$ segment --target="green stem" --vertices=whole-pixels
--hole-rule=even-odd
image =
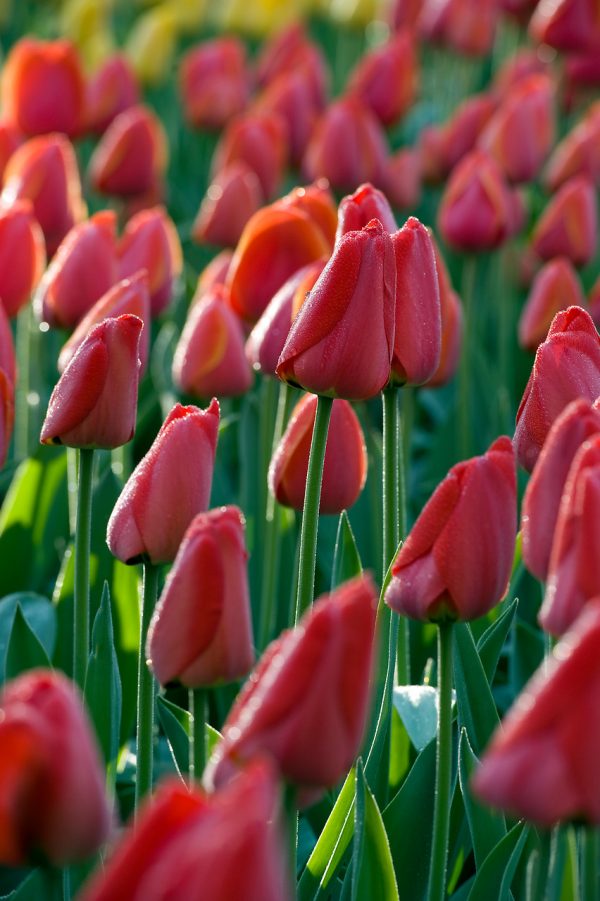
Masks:
[[[581,870],[581,893],[582,901],[599,901],[599,874],[600,856],[599,833],[597,828],[590,826],[581,829],[580,836],[582,849]]]
[[[31,347],[31,329],[32,309],[31,304],[26,304],[19,313],[16,322],[16,354],[19,367],[15,403],[16,408],[15,415],[14,457],[18,463],[27,458],[29,451],[29,435],[30,427],[29,404]]]
[[[73,679],[83,690],[89,654],[90,613],[89,566],[91,535],[92,481],[94,452],[91,448],[82,448],[79,452],[79,467],[77,517],[75,535],[74,612],[74,648]]]
[[[42,869],[44,888],[44,901],[62,901],[66,897],[63,891],[63,878],[62,871],[56,867],[46,866]]]
[[[152,783],[153,761],[154,695],[154,678],[146,663],[145,647],[148,629],[156,601],[158,588],[158,568],[150,563],[144,563],[144,573],[140,630],[140,642],[138,652],[137,722],[135,806],[137,812],[141,799],[151,790]]]
[[[552,832],[550,843],[550,852],[545,897],[550,901],[557,901],[561,898],[562,892],[563,877],[567,851],[566,846],[566,840],[565,829],[562,825],[557,825]]]
[[[428,893],[428,901],[443,901],[446,894],[446,880],[451,792],[452,752],[452,723],[451,719],[452,689],[453,623],[446,622],[438,624],[438,686],[439,696],[437,750],[433,837]]]
[[[200,781],[206,764],[206,732],[207,710],[207,693],[205,688],[190,688],[189,693],[189,709],[192,719],[190,728],[189,773],[190,784],[193,785],[195,780]]]
[[[319,510],[323,468],[328,430],[333,399],[325,396],[318,396],[308,467],[306,488],[301,530],[295,622],[297,622],[313,602]]]

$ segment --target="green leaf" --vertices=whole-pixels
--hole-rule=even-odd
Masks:
[[[31,871],[21,883],[8,895],[2,896],[1,901],[34,901],[40,901],[40,899],[47,897],[47,892],[48,886],[42,870],[38,868]]]
[[[115,764],[118,755],[120,743],[120,728],[122,704],[122,690],[114,639],[109,587],[105,583],[99,608],[94,621],[92,632],[91,653],[88,661],[84,691],[85,699],[94,723],[101,750],[108,765]]]
[[[470,831],[476,866],[480,867],[487,856],[506,834],[506,828],[503,816],[495,814],[475,800],[469,786],[470,779],[479,763],[470,746],[466,732],[463,728],[460,735],[459,748],[459,774],[460,786]]]
[[[454,629],[456,652],[454,656],[454,672],[460,725],[466,728],[470,744],[476,754],[481,754],[491,735],[499,723],[498,715],[484,669],[476,648],[471,631],[467,623],[456,623]]]
[[[468,901],[488,901],[492,898],[502,901],[507,901],[510,897],[510,887],[524,846],[528,835],[529,828],[523,821],[514,826],[490,852],[479,869],[468,897]]]
[[[356,770],[355,811],[351,901],[358,901],[367,897],[372,901],[398,901],[399,897],[389,843],[381,815],[375,799],[366,782],[362,762],[359,758]]]
[[[362,573],[362,566],[355,539],[346,510],[340,514],[338,525],[333,561],[331,585],[332,591],[340,584]]]
[[[424,811],[433,811],[436,751],[435,742],[431,742],[418,756],[401,788],[384,810],[382,816],[386,832],[389,838],[392,857],[400,898],[420,898],[424,896],[428,884],[432,825],[430,816],[424,815]]]
[[[499,617],[487,628],[477,643],[477,650],[489,683],[491,684],[497,667],[500,656],[517,611],[518,601],[516,597],[503,611]]]
[[[7,648],[18,604],[23,616],[43,647],[49,659],[51,660],[56,640],[56,613],[54,607],[46,597],[30,592],[20,592],[3,597],[0,601],[0,683],[3,678],[5,670]]]
[[[544,639],[541,632],[522,620],[518,619],[515,624],[514,637],[514,644],[510,658],[510,681],[514,696],[518,694],[540,665],[544,657]]]
[[[164,697],[160,695],[157,699],[157,711],[160,724],[164,732],[177,770],[182,779],[187,780],[189,769],[189,750],[190,722],[191,718],[189,712],[179,707]]]
[[[25,671],[40,667],[50,668],[50,662],[45,650],[25,618],[19,604],[17,604],[7,649],[5,664],[5,680],[11,679]]]

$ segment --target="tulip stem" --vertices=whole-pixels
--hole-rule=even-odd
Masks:
[[[158,582],[158,568],[150,563],[144,563],[144,571],[140,628],[140,642],[138,652],[137,728],[136,762],[135,807],[137,812],[141,799],[151,790],[152,782],[153,760],[154,696],[154,678],[146,663],[145,649],[148,629],[157,598]]]
[[[443,901],[446,895],[446,880],[451,793],[452,753],[452,688],[453,622],[443,622],[438,624],[438,717],[436,779],[432,849],[428,893],[428,901]]]
[[[582,828],[581,833],[582,854],[581,867],[581,896],[584,901],[599,901],[600,894],[599,887],[600,853],[599,832],[597,828],[591,826]]]
[[[44,897],[45,901],[64,901],[65,897],[63,890],[63,878],[62,871],[56,867],[48,865],[43,868]]]
[[[92,481],[94,455],[94,450],[89,448],[80,448],[79,455],[78,492],[75,538],[74,597],[73,679],[83,690],[85,682],[89,654],[90,610],[89,565],[91,538]]]
[[[189,693],[189,710],[191,714],[189,760],[189,778],[191,786],[195,781],[200,781],[206,764],[206,732],[207,710],[207,694],[204,688],[190,688]]]
[[[333,401],[330,397],[318,396],[315,419],[310,451],[301,529],[295,622],[297,622],[312,603],[314,594],[318,523],[323,468],[328,430]]]

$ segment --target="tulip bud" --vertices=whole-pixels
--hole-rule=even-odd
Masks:
[[[262,87],[272,83],[282,74],[302,69],[311,74],[316,105],[320,107],[324,104],[327,92],[328,75],[326,62],[319,47],[307,37],[304,27],[299,21],[280,31],[281,32],[263,44],[256,62],[256,82]]]
[[[596,184],[600,182],[600,103],[594,103],[585,117],[573,128],[567,134],[554,150],[546,168],[545,180],[550,190],[555,191],[565,182],[575,176],[581,176],[586,177]]]
[[[0,468],[3,467],[7,457],[12,435],[14,424],[14,383],[5,370],[0,367]]]
[[[571,306],[585,307],[585,299],[578,276],[571,263],[566,257],[558,257],[541,268],[535,278],[519,321],[518,333],[520,346],[533,352],[545,340],[551,323],[555,315]]]
[[[414,102],[418,87],[418,66],[413,35],[408,31],[401,31],[384,44],[362,57],[350,77],[348,92],[356,94],[385,127],[392,125],[402,117]]]
[[[116,213],[111,210],[103,210],[71,229],[61,243],[52,261],[39,284],[34,299],[34,305],[39,318],[54,327],[74,328],[102,295],[112,287],[117,275],[116,238]]]
[[[294,209],[306,214],[318,227],[324,236],[330,251],[335,243],[338,216],[337,205],[330,189],[327,179],[321,178],[307,186],[296,187],[280,199],[277,203],[288,209]]]
[[[155,795],[143,805],[133,827],[129,828],[111,857],[92,877],[80,896],[80,901],[113,901],[117,899],[200,898],[222,901],[238,898],[247,901],[290,901],[291,896],[286,879],[284,840],[280,808],[280,789],[273,766],[266,760],[256,760],[249,764],[224,791],[209,795],[198,789],[189,790],[178,778],[165,781],[158,787]]]
[[[462,343],[463,329],[463,314],[462,305],[459,297],[453,289],[447,269],[443,258],[432,234],[432,242],[435,255],[440,297],[441,329],[441,337],[440,360],[436,371],[426,383],[428,387],[436,387],[444,385],[453,378],[457,370]]]
[[[256,111],[267,112],[279,116],[285,128],[286,142],[292,164],[296,166],[300,165],[322,107],[316,104],[312,73],[304,67],[283,73],[267,87],[254,103],[253,107]]]
[[[171,301],[175,284],[181,274],[183,266],[182,252],[177,231],[173,222],[162,207],[158,206],[138,213],[129,220],[118,246],[118,278],[123,279],[131,276],[143,268],[148,274],[151,309],[152,318],[159,316]]]
[[[239,39],[234,37],[226,37],[205,42],[187,52],[182,58],[179,70],[179,89],[185,119],[192,127],[219,130],[226,126],[230,119],[242,112],[248,100],[248,76],[245,44]]]
[[[496,102],[489,94],[476,94],[466,99],[458,106],[453,115],[444,125],[426,127],[419,136],[419,148],[424,179],[428,182],[442,182],[463,158],[474,149],[480,134],[496,108]]]
[[[24,138],[20,131],[10,123],[4,121],[0,121],[0,181],[4,176],[4,172],[9,159],[16,150],[20,147],[24,140]]]
[[[119,281],[102,296],[82,319],[62,348],[58,360],[58,370],[62,373],[93,327],[109,318],[116,318],[125,314],[132,314],[141,320],[143,324],[139,342],[140,376],[145,370],[148,358],[150,339],[150,303],[146,270],[142,270],[130,278]]]
[[[43,271],[46,258],[43,232],[33,214],[31,204],[27,201],[17,201],[9,207],[0,208],[0,304],[9,318],[15,317],[21,308],[29,301],[31,294]]]
[[[598,782],[597,755],[600,751],[598,720],[598,694],[600,690],[600,672],[598,666],[600,651],[600,603],[597,599],[591,603],[533,676],[493,737],[472,782],[474,794],[484,802],[549,828],[560,822],[575,820],[600,824],[600,794]]]
[[[145,559],[155,564],[173,561],[185,532],[195,515],[207,509],[209,503],[219,423],[219,404],[215,398],[205,411],[193,406],[176,404],[164,422],[151,448],[137,466],[127,482],[114,508],[108,523],[107,542],[112,554],[129,565]]]
[[[136,316],[124,315],[117,318],[105,320],[90,331],[66,367],[52,393],[40,437],[42,444],[63,444],[70,447],[115,448],[127,443],[133,436],[135,430],[139,368],[138,344],[143,324]]]
[[[231,506],[196,515],[185,534],[150,624],[145,652],[150,666],[161,686],[176,680],[187,686],[196,688],[239,679],[247,674],[254,662],[247,568],[247,553],[244,540],[244,518],[239,508]]]
[[[34,214],[43,232],[48,255],[52,255],[69,230],[86,216],[86,207],[82,197],[81,186],[75,153],[71,143],[64,136],[57,134],[33,138],[23,144],[11,157],[4,172],[3,188],[0,203],[10,207],[18,200],[30,200]]]
[[[168,146],[166,134],[160,121],[149,107],[138,105],[125,110],[114,119],[100,140],[90,160],[89,167],[89,176],[94,189],[100,193],[126,197],[151,191],[164,175],[168,160]]]
[[[338,222],[336,236],[336,243],[346,232],[359,230],[365,226],[373,219],[378,219],[386,231],[393,235],[398,229],[394,214],[385,195],[371,184],[367,183],[361,186],[351,195],[345,197],[340,201],[338,213]]]
[[[229,781],[241,765],[257,753],[266,753],[274,759],[286,780],[312,790],[333,787],[347,772],[360,748],[369,705],[369,684],[373,660],[376,593],[371,577],[364,575],[341,586],[329,595],[319,599],[294,630],[287,631],[269,646],[239,695],[223,727],[222,739],[215,749],[205,772],[205,785],[218,787]]]
[[[94,134],[103,134],[116,117],[125,111],[139,103],[139,88],[135,74],[126,57],[119,54],[114,54],[104,62],[89,80],[87,85],[85,122],[87,130]]]
[[[441,313],[439,287],[434,250],[431,238],[426,228],[414,217],[410,217],[402,228],[391,237],[396,260],[396,320],[394,349],[391,366],[391,384],[423,384],[434,374],[439,364],[441,349]]]
[[[31,136],[60,131],[70,137],[76,136],[82,127],[85,97],[84,77],[78,53],[73,44],[67,40],[39,41],[29,37],[23,37],[14,44],[6,59],[2,72],[1,91],[1,101],[3,116],[24,134]]]
[[[32,670],[5,684],[0,697],[0,793],[3,799],[0,833],[0,861],[13,867],[39,860],[40,855],[57,867],[84,860],[98,850],[108,837],[111,824],[111,817],[104,791],[104,776],[91,725],[86,715],[82,700],[74,685],[57,671]]]
[[[422,183],[422,162],[419,150],[415,148],[406,147],[390,156],[388,162],[385,183],[386,194],[394,207],[402,209],[410,209],[419,205],[421,197]]]
[[[219,397],[234,396],[245,393],[252,385],[252,371],[245,355],[244,344],[244,335],[240,321],[227,303],[227,290],[222,286],[216,286],[191,307],[182,333],[176,348],[173,363],[173,381],[180,389],[190,395],[201,398],[214,395]]]
[[[517,513],[515,461],[510,439],[504,436],[495,441],[485,454],[455,465],[437,488],[423,509],[392,564],[392,579],[385,595],[386,604],[398,612],[416,619],[438,621],[448,619],[470,620],[484,615],[504,597],[508,588],[515,546]]]
[[[566,112],[570,112],[575,108],[587,105],[590,94],[593,99],[597,94],[597,89],[600,84],[600,58],[597,48],[566,57],[563,73],[563,105]]]
[[[559,50],[580,52],[597,51],[600,46],[600,12],[596,0],[540,0],[529,23],[529,32],[536,42],[547,44]]]
[[[394,30],[398,30],[404,28],[414,29],[417,23],[421,10],[422,4],[422,0],[393,0],[390,16],[391,25]]]
[[[232,249],[224,249],[214,257],[205,267],[199,275],[195,293],[192,300],[192,304],[198,301],[202,294],[214,287],[225,284],[233,255]]]
[[[589,313],[578,307],[571,307],[556,315],[550,327],[546,340],[538,347],[532,371],[517,413],[516,426],[513,442],[519,463],[530,473],[533,469],[553,422],[570,402],[580,397],[593,401],[600,395],[600,339]]]
[[[527,80],[532,76],[544,74],[549,71],[549,64],[542,59],[536,50],[528,49],[523,49],[514,54],[507,57],[495,74],[492,85],[493,91],[500,101],[508,97],[515,86]]]
[[[357,400],[375,396],[388,383],[394,343],[396,278],[392,239],[378,220],[374,220],[361,230],[347,233],[338,242],[330,259],[295,319],[281,354],[276,371],[280,379],[303,387],[310,392]]]
[[[236,246],[248,221],[262,207],[264,200],[260,180],[254,171],[240,161],[229,165],[218,174],[208,188],[192,227],[192,238],[198,243],[207,243],[219,246]]]
[[[600,413],[588,400],[580,399],[569,404],[553,423],[525,491],[522,510],[522,538],[523,558],[526,566],[541,582],[547,580],[550,557],[561,498],[570,468],[576,454],[584,441],[600,432]]]
[[[576,266],[584,265],[591,260],[595,252],[598,236],[598,228],[596,204],[596,192],[594,186],[586,177],[574,177],[565,182],[548,203],[537,223],[532,236],[533,247],[538,256],[545,260],[561,255],[567,256]]]
[[[367,474],[367,458],[364,436],[358,419],[348,401],[336,399],[333,403],[326,446],[319,511],[323,514],[335,514],[354,505],[364,485]],[[285,432],[271,460],[268,476],[270,490],[280,504],[302,511],[304,506],[309,456],[316,412],[317,398],[313,395],[305,395],[295,407]]]
[[[499,12],[497,0],[485,0],[474,5],[472,0],[424,0],[423,7],[418,23],[419,32],[425,39],[442,43],[451,47],[460,53],[483,55],[489,53],[493,45]]]
[[[287,159],[288,151],[284,124],[279,116],[272,113],[249,112],[232,119],[223,134],[215,151],[211,167],[212,176],[236,162],[242,162],[255,172],[260,182],[264,198],[268,199],[277,193],[283,177],[283,172]]]

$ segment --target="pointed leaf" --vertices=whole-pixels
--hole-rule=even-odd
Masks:
[[[462,729],[459,744],[459,774],[460,786],[470,831],[476,866],[481,866],[486,857],[506,834],[506,828],[503,816],[494,814],[486,807],[477,802],[471,792],[469,785],[470,779],[478,764],[478,760],[470,747],[466,731]]]
[[[331,590],[333,591],[340,584],[362,573],[362,566],[355,539],[346,510],[340,514],[338,525],[332,571]]]
[[[485,631],[477,643],[477,650],[489,683],[491,684],[497,667],[500,656],[517,611],[518,603],[518,598],[515,598],[505,609],[502,613]]]
[[[7,648],[5,666],[5,680],[11,679],[25,671],[40,667],[50,668],[50,662],[45,650],[24,616],[20,604],[17,604],[15,614]]]
[[[467,623],[456,623],[454,629],[456,652],[454,659],[454,672],[460,725],[466,728],[470,744],[476,754],[480,754],[499,723],[499,718],[483,666],[477,651],[470,628]]]
[[[366,782],[361,759],[357,762],[355,806],[354,841],[351,901],[359,901],[367,897],[372,901],[398,901],[399,896],[388,839],[380,812],[375,799]]]
[[[177,770],[182,779],[187,780],[189,769],[189,750],[190,722],[191,718],[189,712],[179,707],[160,695],[157,699],[157,711],[160,724],[164,732]]]
[[[99,744],[107,764],[116,763],[120,742],[120,731],[122,700],[121,682],[115,646],[109,588],[105,582],[99,609],[94,620],[92,631],[91,653],[88,662],[84,691],[85,699],[95,726]]]
[[[0,682],[2,681],[5,670],[7,648],[14,620],[17,605],[19,605],[26,621],[42,645],[49,659],[51,659],[56,640],[56,611],[47,597],[30,592],[20,592],[8,595],[0,600]]]
[[[492,897],[498,901],[507,901],[510,897],[510,887],[524,846],[528,835],[529,828],[524,822],[520,822],[512,828],[487,856],[477,873],[468,897],[468,901],[488,901]]]

